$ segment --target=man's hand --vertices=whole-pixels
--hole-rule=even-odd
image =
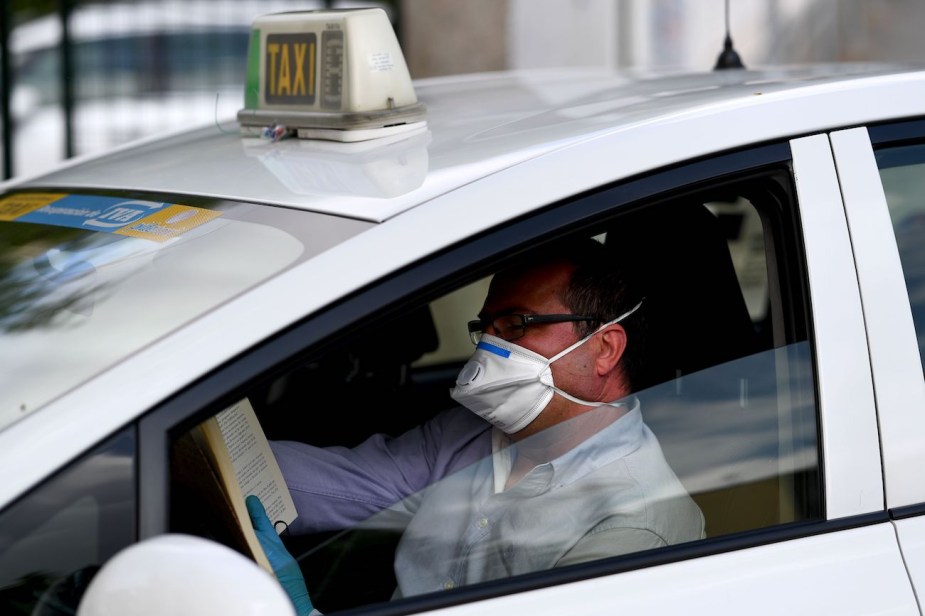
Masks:
[[[275,574],[283,588],[289,596],[299,616],[306,616],[312,612],[313,608],[301,571],[297,562],[287,550],[275,530],[265,511],[264,507],[257,496],[249,495],[245,500],[250,519],[259,541],[270,563]]]

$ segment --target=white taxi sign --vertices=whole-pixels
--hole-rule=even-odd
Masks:
[[[303,138],[317,138],[341,141],[359,141],[411,130],[424,125],[425,108],[417,99],[404,57],[387,14],[380,8],[275,13],[258,17],[252,25],[245,93],[245,107],[237,113],[244,134],[261,134],[269,128],[294,134]]]

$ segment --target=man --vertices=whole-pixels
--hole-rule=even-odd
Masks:
[[[292,533],[327,530],[402,518],[404,532],[395,554],[396,596],[406,596],[703,538],[704,518],[667,464],[655,437],[643,423],[632,383],[641,368],[645,299],[635,295],[630,280],[607,260],[603,246],[592,239],[555,244],[495,274],[478,319],[468,325],[477,346],[450,395],[467,408],[448,411],[395,439],[377,435],[354,448],[316,448],[300,443],[274,442],[274,450],[299,512]],[[256,509],[255,526],[272,529]],[[279,542],[272,531],[264,539]]]

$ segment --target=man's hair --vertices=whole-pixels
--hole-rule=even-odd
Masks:
[[[646,328],[646,305],[628,263],[620,263],[602,243],[592,238],[583,237],[562,240],[543,246],[525,260],[535,265],[551,264],[557,262],[571,263],[575,268],[571,279],[560,300],[572,313],[595,317],[594,322],[578,322],[574,323],[578,336],[585,337],[591,335],[602,325],[630,311],[642,300],[642,305],[620,323],[627,335],[627,346],[619,366],[632,391],[640,381],[641,371],[644,367]]]

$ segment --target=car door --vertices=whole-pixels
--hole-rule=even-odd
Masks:
[[[887,508],[894,522],[904,558],[915,586],[920,593],[925,586],[925,506],[925,489],[919,470],[923,461],[922,435],[925,431],[925,386],[922,369],[923,320],[921,234],[924,207],[921,196],[924,186],[921,173],[925,163],[925,123],[911,120],[837,132],[831,137],[841,179],[865,310],[882,443]]]
[[[774,613],[919,613],[886,507],[865,318],[835,160],[827,135],[815,135],[704,158],[626,180],[606,180],[548,204],[538,196],[536,211],[456,243],[334,305],[236,359],[144,417],[139,428],[139,528],[142,538],[170,531],[209,533],[209,528],[190,524],[192,507],[177,494],[170,468],[172,444],[198,423],[243,397],[252,401],[270,440],[302,441],[314,447],[354,447],[375,433],[396,436],[453,408],[447,392],[469,352],[464,320],[476,317],[487,277],[531,248],[564,236],[582,235],[600,240],[613,260],[631,264],[645,285],[648,330],[638,392],[645,418],[680,481],[704,514],[706,537],[663,547],[458,584],[393,601],[396,545],[384,528],[359,524],[333,536],[322,533],[287,538],[287,546],[297,554],[317,608],[326,613],[361,607],[384,614],[445,610],[449,613],[611,613],[615,610]],[[382,226],[379,241],[400,240],[436,210],[451,214],[501,200],[531,198],[531,177],[561,178],[576,162],[567,149],[518,166],[439,198],[439,208],[410,212]],[[585,144],[582,156],[603,156],[620,146],[616,137]]]

